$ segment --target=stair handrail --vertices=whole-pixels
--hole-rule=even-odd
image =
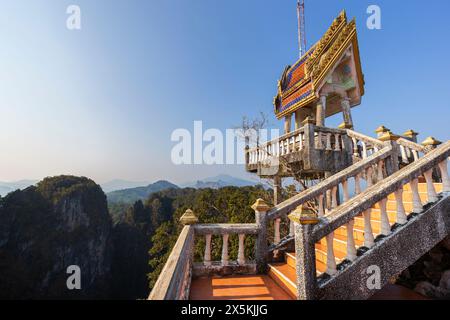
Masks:
[[[245,150],[247,153],[256,151],[260,150],[265,147],[293,137],[304,132],[304,127],[301,127],[297,129],[288,133],[282,135],[270,141],[265,142],[261,143],[257,146]]]
[[[193,253],[194,241],[194,228],[189,225],[183,226],[183,228],[160,274],[148,298],[150,300],[187,300],[189,296],[191,278],[192,276]]]
[[[383,148],[384,144],[385,143],[377,139],[363,134],[350,129],[347,129],[346,131],[348,136],[351,138],[354,138],[364,142],[374,147]]]
[[[407,139],[403,138],[399,138],[396,142],[400,145],[402,145],[416,151],[424,153],[426,148],[422,145]]]
[[[295,231],[297,287],[299,299],[314,299],[318,297],[319,291],[323,293],[335,284],[341,275],[348,280],[350,267],[358,269],[363,259],[369,259],[371,253],[380,252],[383,240],[376,245],[371,224],[371,208],[376,204],[380,206],[381,234],[389,239],[391,235],[395,237],[397,229],[392,230],[387,211],[387,201],[390,194],[394,193],[396,204],[396,225],[406,225],[409,219],[405,212],[403,201],[403,185],[410,183],[413,201],[413,212],[419,213],[423,212],[423,205],[419,195],[419,190],[418,186],[419,176],[424,175],[426,182],[428,203],[433,203],[440,200],[433,183],[433,170],[437,167],[441,171],[443,195],[448,197],[450,193],[450,180],[447,167],[447,159],[450,155],[450,140],[419,159],[372,185],[362,192],[340,206],[336,206],[324,216],[319,218],[319,223],[314,225],[296,223]],[[334,232],[342,226],[346,227],[347,235],[346,246],[347,256],[345,265],[338,269],[333,249]],[[321,281],[317,282],[315,244],[323,239],[326,240],[327,251],[326,270],[327,277]],[[363,245],[366,249],[357,254],[353,229],[354,218],[362,213],[364,220],[364,241]],[[376,251],[370,251],[371,247]]]
[[[450,141],[446,142],[410,165],[398,171],[381,181],[368,188],[347,202],[332,210],[324,217],[320,218],[320,222],[314,226],[312,233],[314,241],[318,241],[334,230],[344,225],[353,218],[388,196],[393,193],[401,187],[422,175],[426,172],[436,167],[450,156]]]
[[[270,220],[276,219],[296,209],[300,205],[306,202],[314,199],[323,194],[328,190],[338,185],[350,177],[355,176],[364,172],[364,170],[380,161],[388,158],[397,153],[397,151],[393,144],[388,142],[386,143],[382,143],[383,148],[377,152],[374,153],[365,159],[354,164],[324,180],[312,187],[303,191],[273,207],[267,214],[267,218]]]

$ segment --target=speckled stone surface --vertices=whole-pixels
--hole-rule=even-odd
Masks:
[[[321,283],[318,289],[315,298],[322,299],[367,299],[376,293],[377,289],[370,289],[367,283],[370,277],[373,273],[368,272],[368,267],[375,265],[379,267],[381,272],[380,277],[382,287],[388,283],[390,278],[397,275],[420,258],[424,254],[430,250],[450,233],[450,195],[447,194],[436,203],[423,213],[409,220],[407,224],[403,225],[390,235],[382,240],[376,243],[375,246],[366,252],[353,263],[343,270],[339,271],[336,275]]]

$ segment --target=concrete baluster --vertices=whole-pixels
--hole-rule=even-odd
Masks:
[[[371,248],[374,244],[374,238],[371,223],[371,209],[367,209],[363,214],[364,220],[364,246],[368,248]]]
[[[422,202],[420,197],[418,185],[418,178],[411,180],[410,183],[412,193],[413,201],[413,211],[414,213],[418,213],[422,212],[423,208]]]
[[[436,202],[438,199],[437,193],[436,193],[433,182],[432,177],[432,169],[431,169],[426,172],[424,172],[424,176],[426,181],[427,189],[427,193],[428,203]]]
[[[403,200],[403,186],[401,187],[395,191],[396,207],[396,222],[399,224],[403,224],[407,222],[407,218],[404,207]]]
[[[222,254],[221,260],[222,266],[227,266],[229,263],[228,246],[228,242],[229,236],[228,234],[224,234],[223,237]]]
[[[333,247],[334,236],[333,232],[326,236],[327,250],[327,256],[326,273],[332,276],[336,274],[337,270],[335,258]]]
[[[346,246],[347,252],[346,259],[350,261],[354,261],[357,257],[357,253],[355,245],[354,236],[354,219],[352,219],[346,224],[347,240],[347,248]]]
[[[238,235],[239,239],[238,258],[238,264],[240,265],[244,265],[245,263],[245,234],[240,234]]]
[[[448,173],[447,163],[447,159],[446,159],[438,164],[441,174],[443,188],[443,192],[450,192],[450,179]]]
[[[340,140],[340,136],[339,134],[335,134],[335,151],[340,151],[341,149]]]
[[[205,234],[205,244],[204,261],[204,265],[206,266],[210,266],[211,264],[211,239],[212,235],[211,234],[207,234],[206,236]]]
[[[391,228],[387,211],[387,198],[380,200],[379,205],[380,209],[381,223],[381,234],[386,236],[390,234],[391,232]]]

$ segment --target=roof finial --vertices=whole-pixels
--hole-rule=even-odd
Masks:
[[[297,7],[298,29],[298,37],[299,49],[299,53],[300,59],[306,52],[306,43],[305,22],[305,9],[304,0],[297,0]]]

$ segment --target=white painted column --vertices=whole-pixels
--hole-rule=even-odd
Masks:
[[[347,245],[346,250],[347,248],[347,254],[346,259],[350,261],[354,261],[357,257],[357,253],[355,245],[354,236],[354,219],[352,219],[347,223],[346,227],[347,235]]]
[[[350,107],[350,99],[346,98],[343,98],[341,102],[341,105],[343,114],[344,122],[346,126],[346,128],[353,128],[353,124]]]
[[[355,195],[357,195],[361,193],[361,183],[360,185],[361,174],[357,174],[355,177]]]
[[[335,134],[335,151],[339,151],[341,150],[340,141],[340,136],[339,134]]]
[[[418,186],[418,178],[411,180],[410,183],[412,193],[413,201],[413,211],[414,213],[418,213],[422,212],[423,208],[422,202],[420,196]]]
[[[400,145],[400,149],[401,153],[402,162],[406,164],[408,163],[408,159],[406,154],[405,147],[402,145]]]
[[[371,209],[367,209],[363,214],[364,220],[364,246],[368,248],[371,248],[374,244],[374,238],[372,229],[371,224]]]
[[[320,99],[316,106],[316,125],[319,126],[323,127],[325,126],[326,110],[326,96],[324,95],[323,94],[320,98]]]
[[[377,168],[377,177],[378,181],[380,181],[384,179],[383,166],[384,168],[384,160],[380,160],[378,163]]]
[[[336,264],[333,247],[334,233],[332,232],[326,236],[327,248],[327,258],[326,273],[332,276],[336,274],[337,272]]]
[[[348,201],[349,201],[350,198],[349,193],[348,186],[348,182],[349,181],[345,180],[342,182],[343,196],[343,201],[344,203]]]
[[[367,186],[368,188],[372,186],[373,185],[373,181],[372,176],[373,170],[371,166],[369,166],[366,170],[366,174]]]
[[[274,220],[274,244],[278,244],[279,243],[281,238],[280,237],[280,224],[281,220],[282,219],[278,218]]]
[[[229,262],[228,247],[228,242],[229,236],[228,234],[224,234],[223,237],[222,255],[221,260],[222,258],[222,266],[227,266]]]
[[[441,174],[442,181],[443,187],[443,192],[450,192],[450,179],[448,173],[447,163],[447,159],[445,159],[445,160],[439,163],[439,166],[438,164]]]
[[[240,234],[238,235],[239,239],[238,257],[238,264],[240,265],[244,265],[245,263],[245,244],[244,242],[245,238],[245,234]]]
[[[331,141],[332,134],[331,133],[327,133],[326,148],[326,150],[330,150],[328,151],[332,150]]]
[[[337,207],[338,206],[337,195],[337,186],[333,186],[331,192],[332,190],[331,195],[331,209],[333,209]]]
[[[379,205],[380,209],[381,225],[381,234],[386,236],[390,234],[391,232],[391,228],[387,211],[387,198],[380,200]]]
[[[206,236],[205,234],[205,244],[204,261],[204,265],[206,266],[210,266],[211,264],[211,234],[207,234]]]
[[[432,202],[436,202],[438,199],[437,193],[436,193],[433,182],[432,177],[432,169],[431,169],[424,173],[425,181],[426,179],[427,191],[428,203]]]
[[[396,222],[399,224],[403,224],[407,222],[407,218],[404,207],[403,200],[403,186],[396,191],[395,190],[396,208],[397,208],[396,213]]]
[[[358,150],[357,139],[353,137],[352,136],[353,148],[353,154],[355,157],[359,156]]]
[[[367,146],[365,142],[363,141],[361,141],[362,147],[362,157],[363,159],[367,158],[368,154],[367,153]]]
[[[324,196],[322,193],[320,196],[319,194],[318,201],[318,217],[323,217],[324,215]]]

